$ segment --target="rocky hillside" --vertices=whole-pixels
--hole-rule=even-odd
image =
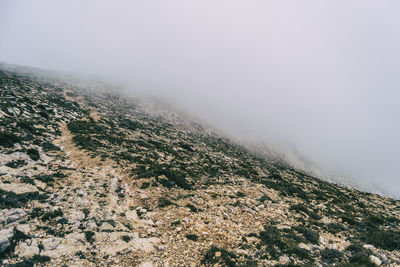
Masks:
[[[96,266],[100,265],[125,266],[280,266],[400,266],[400,201],[331,184],[306,174],[281,161],[268,159],[227,138],[193,119],[165,108],[158,108],[139,99],[127,97],[105,84],[62,78],[42,71],[0,64],[0,263],[5,266]]]

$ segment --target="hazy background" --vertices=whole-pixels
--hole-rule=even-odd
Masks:
[[[400,28],[400,1],[337,0],[333,1],[247,1],[221,0],[177,1],[173,0],[147,1],[34,1],[2,0],[0,4],[0,61],[46,68],[94,74],[129,82],[134,90],[143,90],[167,99],[189,110],[198,116],[238,137],[270,143],[283,150],[294,158],[301,156],[316,164],[321,174],[347,180],[348,184],[356,183],[363,189],[388,194],[400,199],[400,118]]]

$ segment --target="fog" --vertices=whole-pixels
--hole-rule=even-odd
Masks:
[[[253,142],[264,142],[285,153],[300,166],[311,167],[320,176],[355,185],[362,189],[400,198],[400,180],[398,168],[400,164],[400,28],[400,1],[339,0],[335,1],[245,1],[223,0],[179,1],[172,0],[120,1],[32,1],[2,0],[0,4],[0,61],[51,69],[93,74],[129,83],[132,91],[141,91],[164,98],[234,136]]]

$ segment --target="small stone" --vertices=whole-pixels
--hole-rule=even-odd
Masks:
[[[142,213],[146,213],[147,211],[147,209],[143,208],[139,211]]]
[[[144,222],[146,224],[150,225],[154,225],[154,222],[150,219],[145,219],[141,221]]]
[[[279,259],[279,263],[282,264],[287,264],[290,260],[288,256],[286,255],[282,255],[284,256],[280,256]]]
[[[374,246],[369,244],[365,244],[364,243],[363,248],[371,250],[374,249]]]
[[[369,257],[370,261],[377,265],[378,266],[380,266],[382,263],[382,261],[378,258],[376,256],[370,255]]]
[[[153,267],[153,263],[151,262],[145,262],[143,263],[142,263],[138,266],[141,267]]]
[[[216,258],[221,257],[222,253],[220,251],[216,251],[218,252],[215,252],[215,257],[218,257]]]
[[[308,250],[311,250],[311,247],[308,245],[303,243],[299,243],[298,246],[300,248]]]
[[[248,255],[248,252],[246,250],[240,249],[236,249],[235,251],[237,254]]]
[[[161,251],[167,250],[165,249],[168,248],[164,245],[160,245],[162,246],[158,246],[157,249]]]

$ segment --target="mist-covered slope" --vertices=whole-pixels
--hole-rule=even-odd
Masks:
[[[103,83],[63,77],[58,74],[2,64],[0,72],[0,202],[1,214],[0,247],[2,264],[28,266],[32,264],[56,265],[185,266],[267,266],[292,264],[314,266],[366,266],[400,264],[400,201],[338,186],[308,175],[284,162],[255,153],[197,120],[150,101],[126,96]]]

